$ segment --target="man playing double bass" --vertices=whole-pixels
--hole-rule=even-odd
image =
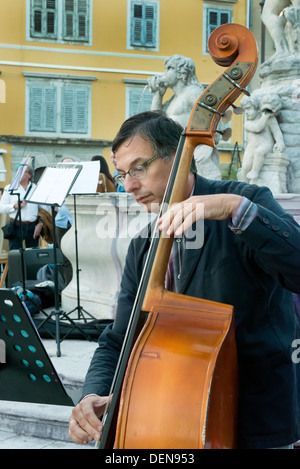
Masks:
[[[300,438],[300,373],[299,352],[295,346],[299,337],[299,326],[293,307],[291,291],[300,293],[300,228],[294,219],[281,208],[267,188],[234,181],[212,181],[195,174],[192,165],[185,188],[183,201],[170,208],[160,219],[160,229],[183,239],[181,243],[174,242],[166,277],[166,287],[179,293],[234,306],[239,372],[238,448],[270,448],[289,447]],[[160,112],[145,112],[129,118],[121,127],[112,145],[118,169],[118,183],[124,183],[126,191],[149,211],[162,202],[173,160],[182,130],[181,126]],[[132,240],[128,250],[115,321],[102,333],[84,383],[82,399],[72,412],[69,430],[70,437],[77,443],[85,443],[99,438],[102,426],[99,419],[104,411],[122,343],[142,272],[143,265],[150,239],[140,236]],[[185,249],[183,220],[186,228],[196,221],[198,204],[204,204],[204,239],[202,247]]]

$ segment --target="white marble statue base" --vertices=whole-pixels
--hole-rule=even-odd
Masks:
[[[267,155],[265,159],[264,164],[259,174],[258,178],[254,180],[250,180],[250,183],[254,183],[261,186],[267,186],[274,193],[278,194],[283,193],[287,193],[287,170],[289,163],[289,159],[286,155],[279,153],[272,153]]]
[[[109,193],[105,194],[85,195],[76,196],[76,208],[79,268],[80,302],[81,307],[97,319],[113,319],[115,314],[116,306],[125,259],[130,240],[144,226],[149,222],[150,217],[141,206],[136,203],[131,195],[124,193]],[[75,219],[72,227],[62,239],[61,249],[72,264],[73,270],[73,277],[71,283],[62,291],[62,310],[68,313],[77,307],[77,288],[75,244]],[[73,196],[69,196],[66,203],[74,219],[74,203]],[[70,317],[76,320],[77,309]]]

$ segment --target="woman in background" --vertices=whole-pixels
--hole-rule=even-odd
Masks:
[[[104,157],[96,155],[92,157],[91,161],[99,161],[100,163],[100,168],[99,179],[97,188],[97,192],[103,193],[106,192],[116,192],[116,187],[112,176],[110,173],[108,165]]]

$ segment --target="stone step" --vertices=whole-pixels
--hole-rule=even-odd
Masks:
[[[41,438],[70,442],[68,435],[68,423],[71,412],[71,407],[51,405],[27,403],[4,401],[0,401],[0,410],[1,430],[5,430],[22,435],[28,435]]]
[[[1,423],[0,442],[0,449],[3,448],[44,448],[49,447],[54,448],[69,449],[77,447],[82,449],[87,446],[76,445],[68,438],[68,423],[71,412],[71,407],[40,404],[14,402],[8,401],[0,401],[0,419]],[[87,447],[93,447],[91,444]]]
[[[67,448],[71,445],[81,448],[85,448],[85,446],[73,444],[68,436],[68,421],[73,407],[0,400],[0,448],[28,447],[28,443],[34,448],[39,447],[43,448],[45,447],[58,448],[63,447]],[[61,357],[56,357],[57,346],[54,340],[46,339],[43,343],[53,364],[63,383],[75,405],[80,397],[82,384],[92,356],[97,344],[92,342],[76,340],[68,340],[61,342]]]
[[[34,437],[25,435],[21,435],[10,432],[5,432],[0,430],[0,450],[3,450],[7,449],[11,450],[18,449],[92,449],[89,446],[77,445],[71,442],[68,443],[55,440]]]

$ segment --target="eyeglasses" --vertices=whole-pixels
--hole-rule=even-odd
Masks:
[[[154,161],[160,157],[161,156],[157,155],[142,163],[137,165],[133,167],[128,171],[125,173],[118,172],[120,173],[114,176],[114,180],[118,185],[123,186],[125,185],[125,178],[127,174],[128,174],[135,179],[142,179],[146,174],[146,167],[148,166]]]

